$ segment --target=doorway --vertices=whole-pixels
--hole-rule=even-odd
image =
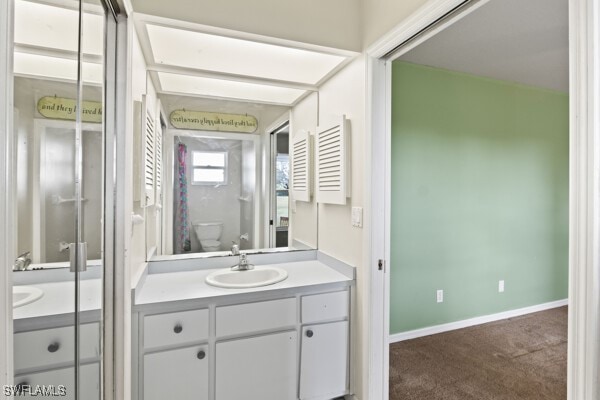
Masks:
[[[389,294],[390,226],[386,218],[390,213],[390,200],[391,86],[391,60],[400,48],[404,53],[488,3],[486,2],[439,2],[423,8],[400,24],[395,30],[368,49],[369,87],[369,122],[373,135],[368,153],[372,161],[371,170],[371,196],[372,222],[369,263],[375,267],[371,269],[371,316],[372,348],[370,373],[376,383],[371,391],[374,396],[388,398],[388,376]],[[569,122],[570,150],[569,179],[570,183],[569,226],[569,337],[580,338],[569,342],[568,394],[569,398],[578,398],[596,392],[593,368],[598,364],[597,345],[585,338],[596,335],[596,328],[583,322],[589,318],[596,321],[596,307],[589,307],[589,299],[597,297],[597,290],[594,285],[587,284],[584,275],[596,273],[598,265],[578,255],[594,247],[593,235],[584,232],[590,221],[584,218],[590,210],[585,204],[591,204],[597,196],[588,191],[593,171],[585,166],[595,157],[584,150],[584,145],[597,136],[592,129],[596,125],[586,111],[588,102],[593,97],[589,91],[589,76],[587,71],[597,67],[590,63],[588,58],[596,48],[585,41],[592,37],[594,22],[589,19],[591,11],[586,1],[569,1],[569,57],[571,66],[578,66],[570,69],[570,113]]]
[[[286,248],[289,244],[289,221],[290,199],[289,201],[290,165],[289,136],[290,136],[289,121],[271,132],[271,202],[271,215],[269,224],[271,228],[271,247],[276,248]]]

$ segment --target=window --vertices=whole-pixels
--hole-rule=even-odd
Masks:
[[[227,177],[227,152],[210,152],[194,151],[192,154],[192,163],[193,167],[192,176],[192,184],[225,184]]]

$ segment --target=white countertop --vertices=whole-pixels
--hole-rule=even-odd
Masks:
[[[175,301],[190,300],[241,294],[256,293],[262,293],[274,290],[298,288],[305,286],[349,282],[353,279],[339,272],[320,261],[313,260],[255,266],[258,269],[272,267],[278,267],[288,272],[288,279],[272,285],[243,289],[229,289],[210,286],[204,282],[207,275],[219,269],[202,269],[198,270],[148,274],[142,286],[137,289],[135,305],[141,305]],[[13,316],[15,320],[62,315],[74,313],[74,281],[66,282],[40,283],[30,284],[44,291],[43,297],[32,303],[13,309]],[[80,312],[100,310],[102,295],[102,279],[87,279],[80,282]]]
[[[281,282],[266,286],[243,289],[228,289],[211,286],[205,283],[206,276],[218,269],[208,269],[180,272],[148,274],[141,288],[137,294],[135,304],[138,305],[224,296],[236,294],[259,293],[280,289],[288,289],[309,286],[353,281],[353,279],[341,273],[321,262],[316,260],[265,265],[256,267],[258,269],[272,267],[278,267],[288,272],[288,278]]]
[[[30,284],[25,286],[33,286],[42,290],[44,294],[40,299],[29,304],[19,307],[13,309],[13,320],[73,313],[75,301],[74,286],[74,281],[67,282],[43,283]],[[80,284],[80,311],[86,311],[99,310],[101,307],[102,293],[102,283],[101,279],[91,279],[87,280],[82,280]]]

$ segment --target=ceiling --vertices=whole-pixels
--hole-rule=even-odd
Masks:
[[[311,91],[316,90],[321,84],[345,65],[356,53],[228,30],[138,13],[134,15],[135,26],[148,70],[158,93],[164,93],[292,106]]]
[[[491,0],[491,1],[402,56],[400,60],[507,81],[565,92],[568,92],[568,0]]]
[[[295,104],[347,64],[358,53],[331,48],[218,28],[138,13],[133,18],[146,64],[158,92],[162,93],[290,106]],[[14,71],[16,76],[75,82],[78,75],[78,0],[15,0],[15,42]],[[103,83],[103,8],[85,3],[83,22],[83,79],[86,84],[99,85]]]

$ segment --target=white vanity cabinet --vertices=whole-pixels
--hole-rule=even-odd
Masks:
[[[290,331],[242,339],[220,342],[216,346],[216,400],[225,400],[254,399],[267,400],[295,400],[297,392],[298,365],[297,360],[297,331]]]
[[[349,375],[349,297],[348,290],[328,293],[312,295],[302,297],[302,334],[300,364],[300,389],[299,396],[300,400],[326,400],[347,394]]]
[[[176,310],[176,304],[169,304],[167,310],[161,312],[160,304],[154,304],[138,312],[136,325],[138,368],[136,374],[138,382],[135,398],[139,400],[160,400],[170,398],[181,400],[299,400],[328,400],[349,394],[349,352],[350,286],[340,286],[327,292],[317,288],[296,293],[292,289],[277,295],[256,297],[251,294],[236,297],[234,302],[225,296],[200,303],[198,309]]]
[[[195,346],[146,354],[144,356],[144,399],[149,400],[163,400],[167,399],[188,400],[209,400],[209,394],[209,365],[208,346]]]
[[[209,336],[209,309],[204,309],[193,310],[145,315],[142,322],[143,344],[143,373],[141,378],[143,389],[143,398],[147,400],[162,400],[171,398],[181,400],[209,400],[209,385],[210,351],[207,343]]]
[[[348,321],[341,321],[316,325],[304,326],[302,334],[300,386],[300,400],[322,400],[335,398],[347,394],[348,380]]]
[[[39,385],[45,385],[47,390],[51,390],[57,395],[61,393],[61,385],[65,392],[59,396],[65,399],[75,399],[74,372],[75,355],[74,344],[75,330],[73,325],[67,326],[21,331],[14,334],[14,348],[15,386],[29,386],[33,391]],[[80,371],[80,387],[81,399],[100,400],[100,323],[87,323],[80,326],[80,340],[79,355],[81,364]],[[28,390],[24,388],[24,395],[19,397],[29,398]],[[42,397],[38,395],[30,398],[37,398]]]

